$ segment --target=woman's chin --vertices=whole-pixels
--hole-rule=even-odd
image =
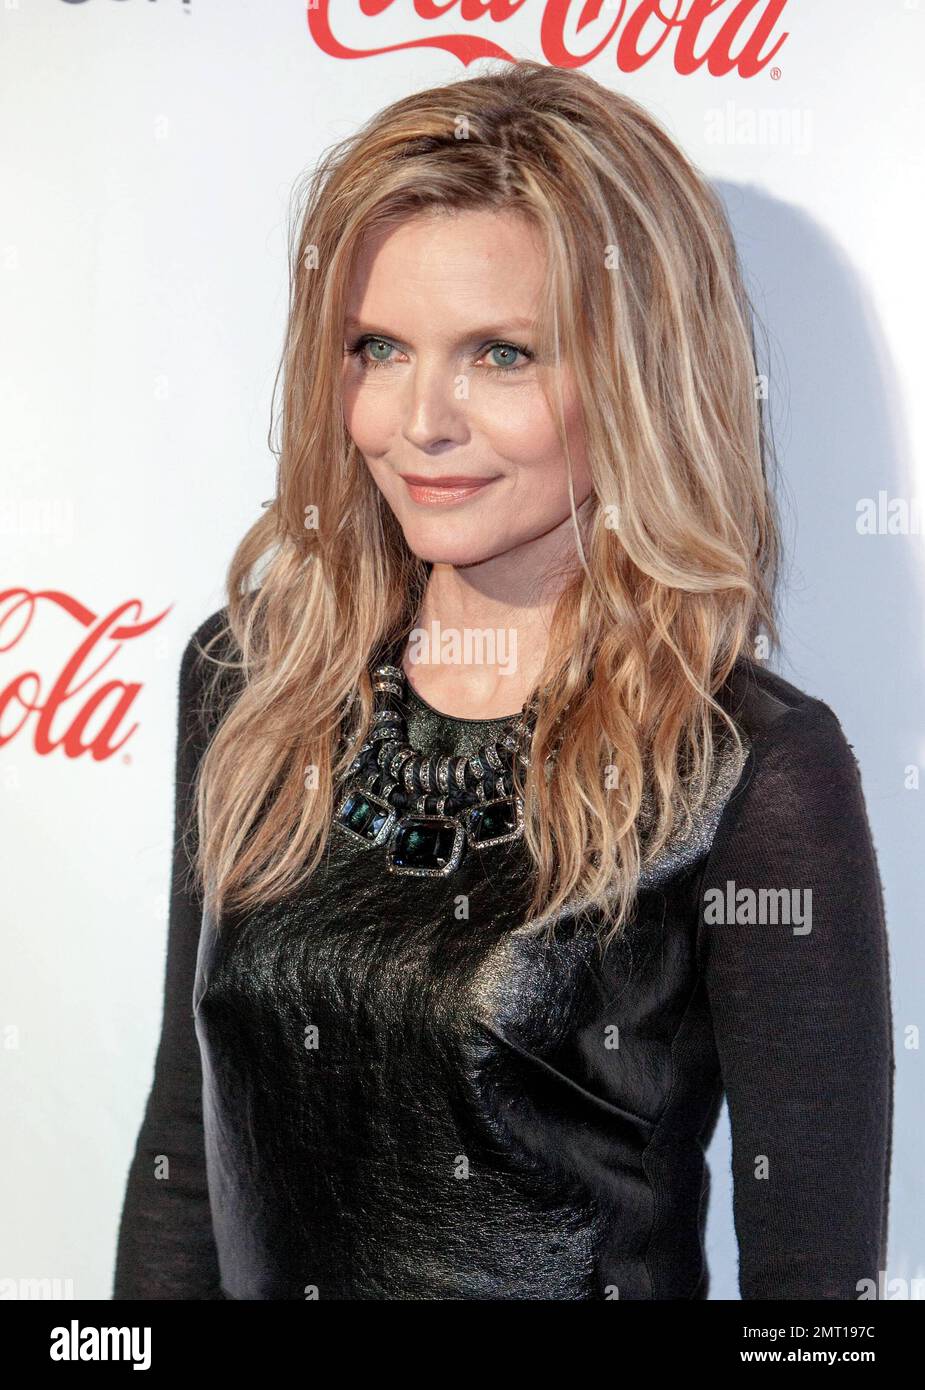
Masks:
[[[508,547],[509,543],[499,535],[494,539],[484,536],[453,536],[451,523],[447,520],[439,527],[443,534],[436,534],[436,527],[406,527],[403,532],[409,549],[421,560],[433,564],[444,564],[460,567],[477,564],[492,558]]]

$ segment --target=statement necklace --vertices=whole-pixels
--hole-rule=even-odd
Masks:
[[[425,755],[410,744],[406,720],[407,677],[400,667],[387,663],[373,668],[374,712],[370,734],[344,776],[346,788],[335,809],[334,824],[367,848],[385,847],[385,861],[389,873],[433,877],[446,877],[458,867],[468,844],[485,848],[517,839],[523,832],[524,810],[522,798],[514,792],[513,771],[515,760],[528,767],[535,712],[530,703],[504,724],[498,740],[483,745],[475,756]]]

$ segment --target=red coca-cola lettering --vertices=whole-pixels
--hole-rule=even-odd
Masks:
[[[26,634],[42,600],[56,604],[89,631],[67,660],[44,696],[39,672],[27,670],[14,677],[0,691],[0,747],[6,745],[34,716],[34,748],[43,756],[61,747],[66,757],[75,758],[89,752],[94,761],[103,761],[122,748],[138,727],[137,721],[116,744],[113,740],[142,687],[139,683],[110,680],[86,695],[78,709],[63,710],[64,705],[83,693],[121,648],[118,644],[142,636],[162,621],[172,606],[146,621],[121,623],[122,616],[133,607],[137,618],[143,603],[132,598],[101,618],[69,594],[54,590],[9,589],[0,593],[0,654],[13,650]],[[92,716],[114,692],[118,698],[98,732],[88,742],[83,739]],[[92,651],[109,641],[111,649],[93,670],[81,672]],[[56,735],[52,731],[52,722],[60,710],[71,722]],[[23,715],[10,729],[9,715],[18,705]]]
[[[768,66],[790,34],[785,32],[765,51],[789,0],[675,0],[670,14],[665,12],[672,0],[637,0],[633,7],[620,0],[611,28],[601,41],[587,52],[573,53],[566,44],[566,27],[574,13],[576,35],[600,17],[606,0],[546,0],[540,22],[540,43],[544,56],[551,66],[570,68],[584,66],[616,39],[616,66],[623,73],[633,73],[653,58],[675,33],[674,66],[679,75],[690,75],[705,65],[712,76],[723,76],[735,69],[742,78],[751,78]],[[526,0],[413,0],[413,11],[418,20],[428,24],[442,19],[455,8],[462,23],[483,22],[481,33],[428,34],[388,45],[363,49],[349,48],[334,36],[330,24],[330,0],[314,0],[307,8],[308,31],[316,46],[330,56],[347,60],[422,47],[440,48],[456,57],[465,66],[480,58],[513,59],[513,55],[483,31],[486,18],[499,27],[525,6]],[[392,6],[395,0],[358,0],[360,12],[366,18],[378,17]],[[715,14],[726,15],[714,37],[698,51],[703,24]],[[738,39],[756,10],[760,10],[754,24],[734,54]],[[655,28],[655,39],[645,35]]]

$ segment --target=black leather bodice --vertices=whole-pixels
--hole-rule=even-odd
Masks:
[[[703,815],[647,864],[634,922],[602,958],[593,931],[569,905],[551,943],[526,918],[525,849],[517,842],[471,850],[449,880],[388,875],[378,850],[333,829],[326,856],[306,889],[273,906],[216,924],[189,880],[194,776],[226,698],[205,697],[201,648],[226,629],[223,609],[194,632],[180,663],[174,845],[162,1029],[150,1092],[129,1173],[117,1245],[115,1299],[693,1299],[709,1291],[703,1242],[709,1180],[705,1158],[722,1092],[728,1104],[739,1290],[743,1299],[858,1300],[886,1267],[894,1062],[884,896],[856,758],[833,709],[745,657],[718,695],[748,746],[744,767],[726,746]],[[408,730],[419,747],[472,752],[496,726],[440,717],[412,695]]]
[[[526,853],[521,842],[470,851],[448,879],[388,875],[382,851],[332,829],[324,859],[307,889],[276,905],[216,924],[206,910],[199,946],[194,996],[195,1024],[203,1061],[203,1112],[212,1216],[224,1294],[235,1299],[501,1299],[694,1298],[706,1294],[702,1245],[706,1175],[704,1152],[723,1090],[706,997],[697,962],[699,871],[742,763],[731,756],[720,763],[714,796],[694,832],[667,849],[647,873],[633,925],[602,957],[592,928],[562,913],[551,945],[526,918]],[[407,718],[412,743],[426,751],[473,752],[503,721],[467,722],[438,714],[411,691]]]

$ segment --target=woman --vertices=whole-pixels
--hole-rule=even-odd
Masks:
[[[747,298],[721,204],[642,108],[581,74],[525,62],[400,100],[326,155],[310,184],[294,257],[277,496],[241,543],[228,576],[228,605],[195,632],[181,666],[174,877],[162,1042],[122,1214],[114,1297],[270,1299],[695,1299],[707,1295],[705,1154],[724,1091],[729,1103],[742,1298],[848,1299],[884,1265],[892,1090],[888,957],[880,883],[856,761],[834,712],[762,664],[778,640],[773,609],[778,545]]]

